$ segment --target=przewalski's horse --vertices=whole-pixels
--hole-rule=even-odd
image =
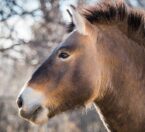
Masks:
[[[128,7],[123,3],[117,2],[113,2],[109,4],[102,3],[93,7],[87,7],[79,10],[71,7],[71,15],[73,22],[71,25],[70,29],[74,29],[64,41],[52,52],[48,58],[34,73],[26,85],[19,94],[17,102],[19,107],[20,115],[26,119],[37,124],[42,124],[52,117],[64,111],[73,109],[80,106],[85,106],[90,103],[94,102],[100,109],[104,117],[106,122],[109,126],[110,130],[124,132],[138,132],[145,131],[145,19],[145,13]]]

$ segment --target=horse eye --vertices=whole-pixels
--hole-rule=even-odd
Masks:
[[[61,58],[65,59],[69,57],[69,54],[65,52],[61,52],[58,56],[60,58]]]

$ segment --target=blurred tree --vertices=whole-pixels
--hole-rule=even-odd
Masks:
[[[10,57],[13,59],[17,59],[19,53],[20,58],[26,62],[31,64],[31,62],[36,63],[36,57],[42,56],[40,57],[43,58],[44,56],[42,51],[38,53],[43,47],[44,51],[46,49],[50,49],[50,44],[54,43],[58,43],[58,39],[60,42],[60,37],[62,37],[64,31],[63,28],[61,28],[63,24],[62,19],[59,8],[59,1],[53,0],[43,0],[33,1],[34,3],[32,4],[39,4],[33,9],[29,9],[28,6],[29,2],[31,5],[31,2],[24,0],[20,2],[19,0],[6,0],[4,1],[0,0],[0,6],[1,4],[0,13],[0,25],[1,29],[0,36],[1,41],[0,44],[0,51],[2,56],[5,57]],[[13,24],[11,24],[14,18],[18,19],[18,21],[29,21],[29,19],[33,19],[34,23],[32,27],[32,36],[34,36],[28,39],[28,40],[21,37],[19,35],[16,28],[17,23],[13,22]],[[57,37],[53,36],[52,38],[52,35],[54,35],[54,31],[52,34],[52,31],[58,29],[56,28],[60,29],[57,31],[55,31]],[[29,49],[30,50],[32,51],[28,53]],[[59,34],[58,36],[57,32],[58,33],[59,30]],[[46,53],[48,54],[48,50]],[[16,56],[13,55],[16,54]]]

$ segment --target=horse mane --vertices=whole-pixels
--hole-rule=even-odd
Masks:
[[[145,12],[138,9],[135,9],[128,6],[125,3],[121,2],[111,2],[107,3],[104,2],[97,4],[94,6],[87,6],[80,9],[79,10],[82,15],[91,23],[96,25],[97,24],[109,24],[107,25],[114,24],[118,24],[121,31],[122,31],[130,38],[138,43],[138,44],[143,46],[144,48],[145,46]],[[72,21],[68,26],[68,32],[72,32],[75,27],[74,23]]]

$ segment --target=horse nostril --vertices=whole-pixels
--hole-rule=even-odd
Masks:
[[[23,100],[21,96],[19,98],[18,96],[17,104],[19,108],[21,108],[23,104]]]

